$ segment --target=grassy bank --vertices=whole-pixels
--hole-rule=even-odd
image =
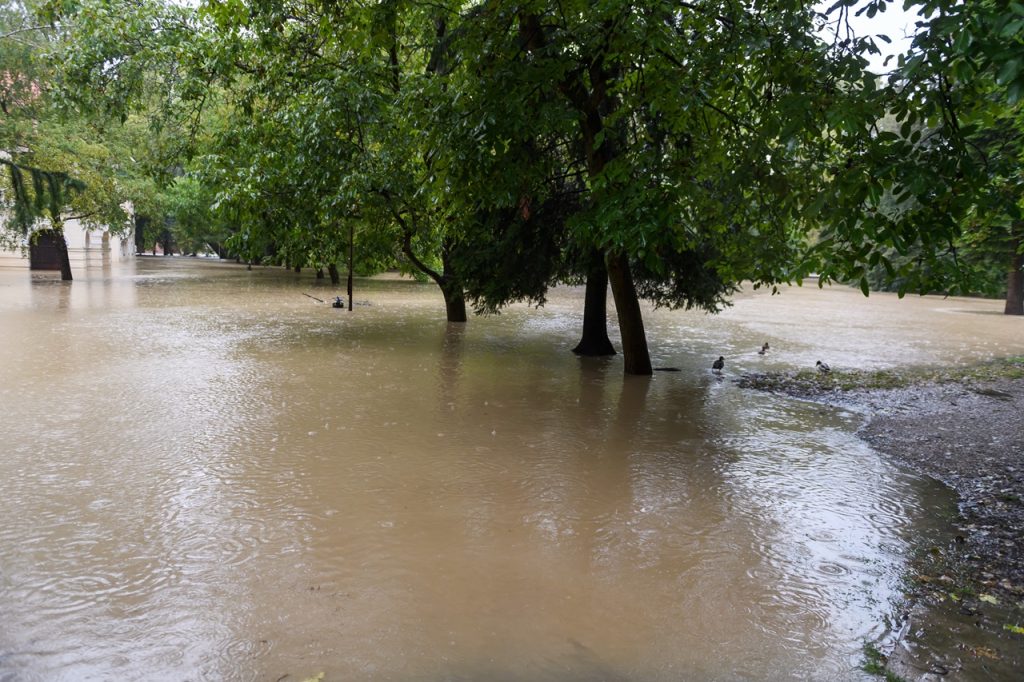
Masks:
[[[927,384],[981,384],[1010,379],[1024,379],[1024,356],[1015,356],[967,366],[928,366],[869,371],[853,370],[838,368],[826,373],[810,370],[745,375],[736,382],[742,387],[783,393],[800,397],[816,397],[860,391],[870,391],[900,389]]]

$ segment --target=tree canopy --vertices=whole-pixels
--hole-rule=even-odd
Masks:
[[[884,13],[889,0],[840,0],[826,10],[798,0],[733,0],[575,2],[485,0],[473,4],[400,0],[353,4],[316,0],[207,0],[196,8],[158,0],[47,1],[36,13],[52,25],[50,94],[64,109],[100,122],[144,120],[167,140],[163,157],[179,159],[173,194],[195,208],[181,224],[219,223],[218,236],[248,260],[271,256],[290,265],[333,265],[355,233],[365,262],[398,265],[433,279],[443,291],[449,320],[465,320],[466,302],[485,313],[519,300],[542,304],[547,288],[559,282],[588,282],[587,311],[603,336],[604,290],[611,284],[627,373],[651,373],[640,303],[718,311],[742,282],[769,287],[808,276],[858,283],[866,294],[879,278],[905,291],[967,291],[988,273],[995,253],[1012,279],[1021,248],[1020,137],[1024,66],[1020,53],[1024,8],[1019,2],[928,0],[917,3],[922,18],[911,49],[884,79],[866,71],[866,56],[889,38],[853,35],[845,25],[851,13]],[[613,352],[606,338],[580,345],[595,353]]]

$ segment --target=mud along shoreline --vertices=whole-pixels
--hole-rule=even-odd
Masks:
[[[906,599],[895,618],[891,640],[877,644],[886,671],[906,680],[1019,679],[1024,676],[1024,408],[1024,358],[1011,358],[973,367],[919,368],[897,372],[834,371],[827,375],[811,372],[747,375],[738,380],[739,385],[863,411],[868,421],[858,434],[879,451],[949,486],[959,496],[959,517],[955,536],[947,547],[919,547],[906,577]]]

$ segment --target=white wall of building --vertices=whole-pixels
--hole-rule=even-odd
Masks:
[[[65,238],[68,245],[69,256],[73,270],[77,267],[120,261],[135,258],[134,229],[122,235],[114,235],[105,229],[90,229],[77,220],[68,220],[64,227]],[[0,248],[0,267],[29,268],[29,259],[26,239],[26,248],[11,250]]]

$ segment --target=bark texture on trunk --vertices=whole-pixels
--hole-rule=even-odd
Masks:
[[[340,273],[335,263],[328,264],[328,271],[332,285],[336,285],[340,284]]]
[[[627,375],[652,375],[653,373],[638,296],[632,277],[628,259],[625,254],[609,254],[607,261],[608,275],[618,316],[624,362],[624,370]]]
[[[585,295],[582,337],[580,342],[571,350],[578,355],[593,357],[615,355],[616,351],[607,335],[607,302],[608,272],[601,258],[597,256],[587,275]]]
[[[71,268],[66,238],[62,229],[57,229],[57,246],[61,270],[61,277],[62,281],[72,281],[73,277]]]
[[[467,322],[467,316],[465,298],[461,286],[454,284],[450,280],[440,286],[441,288],[445,302],[447,321],[457,323],[463,323]]]

